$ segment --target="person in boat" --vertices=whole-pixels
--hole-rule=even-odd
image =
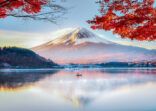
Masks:
[[[77,73],[76,77],[77,76],[82,76],[82,74],[81,73]]]

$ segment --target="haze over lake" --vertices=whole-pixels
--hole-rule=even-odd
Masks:
[[[156,69],[114,69],[108,68],[110,69],[86,69],[70,70],[57,70],[45,72],[46,71],[34,72],[19,71],[15,72],[0,72],[0,111],[105,111],[155,111],[156,109]]]

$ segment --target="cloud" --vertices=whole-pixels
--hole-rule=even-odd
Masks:
[[[131,46],[135,46],[148,49],[156,49],[156,44],[153,40],[153,42],[149,42],[145,41],[147,42],[143,41],[145,42],[141,41],[137,41],[125,40],[120,40],[116,41],[113,41],[119,44]]]
[[[31,33],[21,32],[14,31],[0,30],[0,46],[12,46],[25,47],[29,48],[38,44],[44,41],[44,34],[35,33]]]
[[[57,37],[61,36],[62,34],[67,33],[67,32],[72,30],[74,28],[65,28],[67,29],[62,29],[55,31],[47,33],[39,33],[23,32],[14,31],[4,30],[0,30],[0,45],[1,47],[6,46],[15,46],[20,47],[31,48],[35,46],[39,45],[54,39]]]

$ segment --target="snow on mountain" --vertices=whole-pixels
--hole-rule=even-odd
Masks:
[[[74,28],[74,29],[68,32],[64,35],[57,38],[49,42],[48,41],[48,45],[53,45],[51,44],[55,45],[59,44],[72,45],[76,45],[86,42],[101,43],[105,43],[107,44],[112,43],[99,37],[93,33],[89,31],[84,28]]]
[[[106,40],[91,32],[86,29],[82,28],[76,28],[71,30],[70,30],[58,37],[46,43],[36,47],[32,48],[32,50],[44,57],[48,59],[52,59],[54,62],[62,64],[76,63],[77,64],[98,63],[114,61],[126,62],[139,61],[151,61],[156,60],[156,51],[154,50],[149,50],[141,48],[129,46],[126,46],[114,43]]]

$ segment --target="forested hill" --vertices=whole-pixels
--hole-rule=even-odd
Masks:
[[[53,62],[54,61],[48,60],[40,56],[32,51],[28,49],[13,47],[2,47],[4,48],[0,48],[0,68],[48,68],[57,67],[58,65]]]

